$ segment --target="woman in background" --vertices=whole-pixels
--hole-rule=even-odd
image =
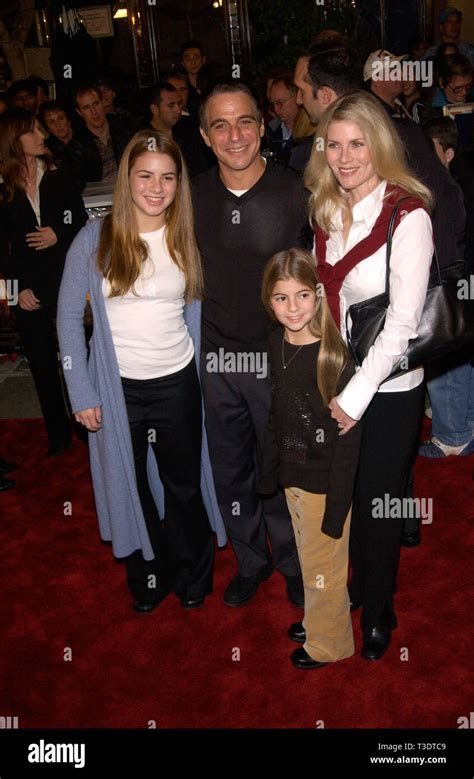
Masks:
[[[16,109],[0,116],[0,159],[3,182],[0,186],[0,252],[3,273],[6,279],[17,285],[18,301],[14,309],[18,326],[35,384],[48,436],[47,456],[61,455],[71,443],[71,427],[63,395],[57,353],[55,321],[57,298],[66,255],[72,240],[87,220],[87,215],[78,189],[65,170],[55,168],[50,158],[38,122],[28,110]]]

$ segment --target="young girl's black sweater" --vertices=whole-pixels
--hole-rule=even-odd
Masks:
[[[361,436],[361,423],[357,424],[347,433],[339,437],[339,427],[321,398],[316,381],[316,364],[320,346],[319,342],[300,347],[284,342],[284,358],[287,368],[283,368],[282,351],[283,330],[279,328],[270,335],[268,353],[271,367],[272,389],[272,407],[265,437],[263,464],[259,492],[264,495],[274,494],[279,486],[300,488],[312,493],[325,494],[327,498],[322,528],[324,533],[334,538],[341,538],[344,522],[351,504]],[[341,391],[354,373],[353,363],[348,363],[343,370],[337,392]]]

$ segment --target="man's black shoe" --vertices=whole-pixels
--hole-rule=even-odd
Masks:
[[[193,609],[198,608],[204,605],[205,601],[205,596],[198,598],[192,598],[184,597],[180,599],[181,604],[184,608],[189,609]]]
[[[411,548],[420,545],[421,539],[420,531],[418,530],[413,532],[403,532],[401,539],[401,545],[404,547]]]
[[[62,455],[71,445],[73,439],[69,439],[69,440],[50,445],[46,453],[46,457],[56,457]]]
[[[260,584],[272,575],[273,569],[271,566],[265,566],[260,572],[252,576],[245,577],[238,574],[233,578],[226,590],[224,596],[224,603],[229,606],[236,607],[242,605],[255,595]]]
[[[0,474],[5,474],[13,471],[17,469],[17,467],[16,463],[10,462],[12,463],[7,462],[4,458],[0,457]]]
[[[158,605],[158,602],[147,602],[133,601],[132,608],[136,611],[140,613],[149,613],[155,609]]]
[[[287,589],[287,596],[291,603],[300,608],[304,608],[304,590],[303,583],[301,575],[291,576],[286,577]]]
[[[4,478],[4,477],[0,475],[0,491],[5,491],[14,487],[16,483],[15,480],[11,479]]]
[[[170,588],[160,587],[155,594],[155,597],[151,600],[142,601],[138,599],[133,602],[132,607],[134,610],[140,613],[149,613],[153,611],[169,594],[172,590]]]
[[[364,637],[363,646],[361,654],[364,659],[373,660],[379,660],[389,647],[391,638],[391,632],[389,628],[380,628],[374,627],[370,633],[367,633]]]
[[[304,643],[306,640],[306,632],[301,621],[291,624],[291,625],[288,631],[288,635],[291,640],[297,643]]]
[[[290,659],[294,666],[299,669],[310,670],[317,669],[327,665],[327,663],[314,660],[306,651],[302,646],[292,652]]]

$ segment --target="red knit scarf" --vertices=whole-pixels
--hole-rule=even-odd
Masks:
[[[403,216],[412,211],[419,208],[427,209],[420,199],[410,195],[402,188],[387,184],[382,210],[375,223],[370,234],[357,244],[334,265],[329,264],[326,260],[326,246],[329,235],[316,225],[315,234],[316,257],[319,277],[325,289],[328,304],[336,324],[340,330],[340,308],[339,293],[346,275],[360,262],[371,256],[386,243],[389,222],[395,205],[403,197],[408,198],[403,203],[397,214],[394,225],[394,231]]]

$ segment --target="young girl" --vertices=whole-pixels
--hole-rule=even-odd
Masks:
[[[347,587],[350,510],[360,442],[359,425],[342,437],[328,406],[330,401],[346,384],[354,372],[343,341],[333,320],[319,282],[314,260],[308,251],[291,249],[274,255],[268,262],[263,277],[262,300],[269,315],[283,326],[273,332],[269,340],[269,356],[272,380],[272,407],[265,440],[263,472],[260,488],[261,494],[271,494],[283,485],[292,519],[304,583],[305,603],[304,622],[290,625],[289,638],[305,645],[292,653],[291,660],[298,669],[313,669],[349,657],[354,653],[354,647]]]
[[[201,286],[200,260],[194,237],[189,180],[178,146],[158,133],[145,130],[135,135],[125,149],[119,168],[112,212],[101,222],[88,223],[70,249],[60,293],[58,325],[62,358],[72,407],[78,421],[88,428],[91,466],[101,537],[112,542],[115,556],[126,557],[128,585],[135,599],[133,609],[150,613],[172,589],[186,608],[201,606],[212,587],[214,542],[208,515],[221,543],[226,539],[217,506],[205,441],[202,441],[202,400],[194,355],[199,346],[199,297]],[[82,321],[85,296],[89,290],[94,323],[88,365]],[[157,464],[164,494],[164,522],[160,522],[157,506],[163,503],[157,478]],[[201,445],[204,469],[201,476]]]

